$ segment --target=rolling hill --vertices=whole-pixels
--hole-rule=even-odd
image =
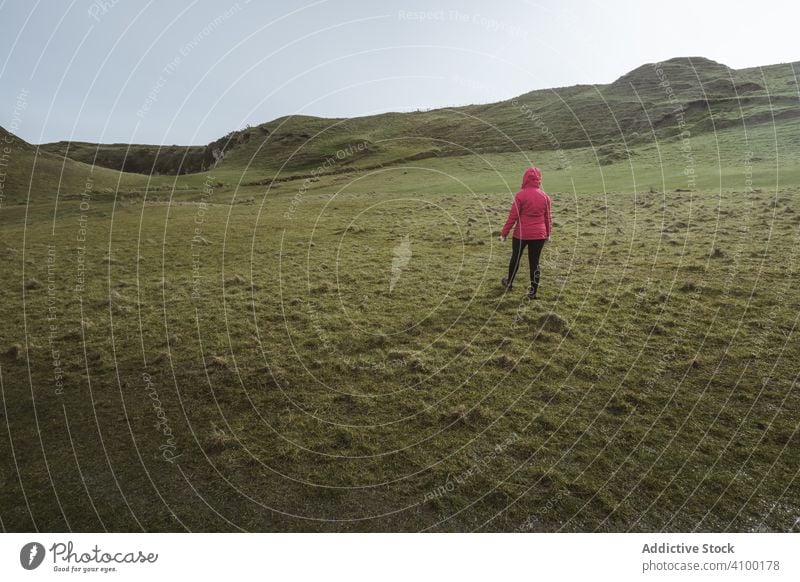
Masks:
[[[487,104],[403,113],[393,112],[351,119],[330,119],[305,116],[289,116],[230,133],[205,146],[168,146],[56,142],[40,146],[41,151],[112,169],[151,175],[197,173],[213,168],[218,171],[232,170],[270,177],[283,173],[301,173],[321,168],[332,154],[345,153],[335,166],[340,173],[351,168],[384,166],[427,158],[477,153],[554,150],[607,146],[604,164],[624,159],[628,147],[678,138],[683,131],[695,136],[731,127],[752,127],[760,124],[789,121],[800,117],[795,63],[736,70],[702,57],[690,57],[643,65],[607,85],[583,85],[533,91],[508,100]]]

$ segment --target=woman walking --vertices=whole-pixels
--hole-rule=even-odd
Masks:
[[[527,297],[535,300],[538,288],[540,275],[539,260],[544,244],[551,237],[552,221],[551,199],[541,188],[541,170],[536,167],[530,167],[524,173],[521,190],[517,193],[513,202],[506,222],[501,232],[500,240],[504,243],[513,226],[512,253],[507,277],[503,277],[502,284],[506,291],[511,291],[523,252],[527,246],[530,271],[530,287]]]

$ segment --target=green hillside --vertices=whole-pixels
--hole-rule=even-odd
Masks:
[[[623,148],[674,138],[686,130],[694,136],[732,127],[747,128],[800,118],[796,80],[792,64],[735,70],[704,58],[675,58],[656,66],[648,63],[606,85],[586,85],[533,91],[510,100],[487,104],[409,113],[390,113],[350,119],[327,119],[304,116],[292,116],[231,133],[204,147],[101,145],[62,142],[42,145],[43,150],[87,163],[144,174],[187,174],[213,168],[218,173],[244,173],[243,181],[280,174],[308,172],[321,168],[330,156],[345,152],[334,170],[391,165],[428,157],[528,150],[556,150],[615,145]]]

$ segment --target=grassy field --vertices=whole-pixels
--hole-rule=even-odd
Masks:
[[[795,531],[800,529],[797,332],[800,298],[795,287],[800,247],[800,126],[790,119],[624,145],[424,157],[339,171],[363,152],[338,143],[345,154],[318,171],[311,161],[285,172],[233,157],[213,171],[181,176],[141,176],[80,164],[17,142],[0,212],[0,312],[4,324],[0,330],[0,525],[5,530],[227,531]],[[507,295],[499,289],[511,248],[497,237],[525,167],[539,165],[555,208],[554,238],[544,249],[540,300],[526,301],[523,284]]]

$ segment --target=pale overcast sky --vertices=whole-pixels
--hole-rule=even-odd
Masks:
[[[0,124],[33,143],[67,140],[169,144],[205,144],[232,130],[295,113],[344,118],[386,111],[481,103],[506,99],[531,90],[585,83],[608,83],[639,65],[678,56],[703,56],[739,68],[800,60],[796,30],[800,14],[797,1],[729,2],[604,0],[575,1],[537,0],[316,1],[202,0],[160,1],[106,0],[0,0]]]

